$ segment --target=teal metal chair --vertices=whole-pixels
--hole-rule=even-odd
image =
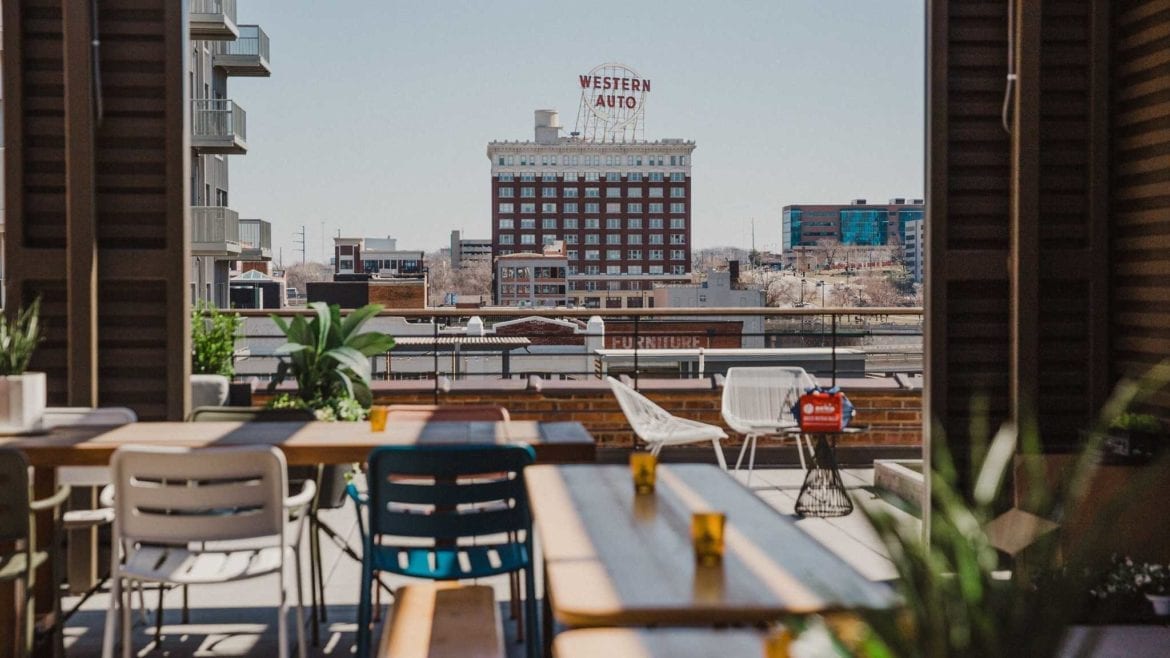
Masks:
[[[533,568],[532,522],[522,470],[536,459],[532,447],[517,445],[438,445],[434,446],[384,446],[372,451],[369,459],[367,523],[361,526],[364,546],[358,624],[358,658],[370,656],[371,587],[380,571],[433,580],[464,580],[524,571],[527,655],[536,656],[540,647]],[[395,539],[413,538],[414,544],[395,544]],[[419,538],[433,539],[433,545],[418,546]]]
[[[10,553],[0,552],[0,582],[21,581],[23,585],[22,625],[20,630],[0,628],[0,639],[7,642],[14,630],[21,638],[21,656],[30,656],[33,650],[35,609],[33,596],[36,569],[56,557],[47,550],[37,550],[35,513],[45,511],[53,511],[54,530],[52,546],[56,546],[56,528],[60,509],[68,499],[71,490],[68,485],[61,486],[51,497],[37,501],[30,501],[29,464],[21,452],[11,449],[0,449],[0,543],[19,542],[18,548]],[[59,655],[63,652],[59,627],[53,629],[55,653]],[[54,618],[60,614],[59,597],[54,592]],[[56,568],[52,577],[56,578]]]

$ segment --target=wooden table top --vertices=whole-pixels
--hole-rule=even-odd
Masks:
[[[659,465],[656,493],[635,497],[628,467],[595,465],[535,466],[524,471],[546,567],[546,584],[556,620],[570,627],[670,625],[683,626],[771,622],[787,614],[892,606],[896,597],[887,585],[870,581],[727,474],[708,464]],[[696,566],[690,539],[691,513],[712,510],[727,513],[724,563],[715,567]]]
[[[765,633],[752,630],[731,630],[663,628],[655,629],[593,628],[566,631],[557,635],[553,644],[554,658],[595,658],[599,656],[609,656],[615,658],[709,658],[715,656],[722,658],[761,658],[764,654]]]
[[[55,428],[45,435],[26,437],[0,437],[0,446],[22,450],[33,466],[106,466],[113,452],[122,445],[166,445],[198,448],[250,445],[271,445],[281,449],[290,465],[364,462],[372,448],[383,445],[523,442],[534,446],[539,462],[593,462],[596,450],[594,438],[577,422],[542,423],[534,421],[399,421],[388,423],[385,432],[373,433],[367,422],[140,422],[119,426],[71,426]]]

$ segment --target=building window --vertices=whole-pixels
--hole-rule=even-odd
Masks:
[[[685,234],[671,234],[670,239],[670,244],[675,245],[686,245],[686,238]]]
[[[622,193],[621,187],[611,186],[606,188],[606,198],[619,198],[622,196],[621,191]]]
[[[650,187],[648,196],[651,198],[663,198],[664,192],[662,187]]]
[[[499,243],[502,245],[510,245],[514,244],[514,236],[511,234],[501,234],[499,237]]]
[[[599,172],[593,171],[585,172],[584,177],[585,182],[595,182],[600,180]],[[585,156],[587,161],[586,164],[590,164],[588,161],[590,156]]]
[[[606,219],[606,228],[609,230],[619,230],[621,227],[621,219],[612,217]]]
[[[627,260],[642,260],[642,252],[639,248],[638,250],[629,250],[627,253]]]
[[[567,274],[571,276],[577,274],[577,266],[573,265],[568,265],[566,269]],[[575,255],[571,257],[571,258],[575,258]]]
[[[621,213],[621,203],[606,203],[606,213]]]
[[[669,180],[673,182],[684,182],[685,178],[684,172],[676,171],[670,173]]]
[[[654,245],[660,245],[664,243],[663,235],[655,233],[649,235],[649,244]]]
[[[525,218],[520,220],[520,229],[532,230],[536,228],[536,220],[533,218]]]
[[[535,203],[522,203],[520,210],[521,213],[531,214],[535,213]]]
[[[514,254],[514,250],[510,249],[500,249],[498,254],[502,256]]]
[[[651,182],[663,182],[663,172],[650,172],[648,175],[648,180]]]
[[[513,155],[510,155],[506,156],[506,164],[509,166],[514,166],[515,164],[515,156]]]
[[[575,218],[563,218],[563,228],[566,229],[576,230],[578,227],[578,220]]]
[[[664,259],[664,254],[663,250],[659,249],[651,249],[648,253],[649,260],[653,260],[660,261]]]
[[[631,229],[640,230],[642,227],[642,218],[628,218],[628,228]]]
[[[643,179],[641,172],[632,172],[628,174],[627,179],[630,182],[641,182]],[[640,158],[638,163],[640,166]]]
[[[594,233],[590,233],[585,235],[585,244],[599,244],[600,242],[598,234]]]
[[[557,175],[552,172],[544,172],[541,177],[542,182],[557,182]],[[556,163],[556,157],[552,156],[550,159],[550,164],[555,165]],[[546,190],[549,189],[556,189],[554,188],[545,188]]]
[[[576,214],[578,211],[578,203],[564,203],[562,212],[568,214]]]
[[[627,190],[627,197],[632,198],[642,198],[642,188],[638,187],[632,187]]]
[[[594,187],[586,187],[585,190],[585,198],[598,198],[600,195],[600,188]]]
[[[618,245],[622,244],[622,237],[620,233],[607,233],[606,236],[606,244],[613,245]]]
[[[520,173],[520,182],[535,182],[535,175],[532,173]]]
[[[621,260],[621,250],[607,250],[606,252],[607,256],[607,260]]]
[[[525,245],[535,245],[535,235],[527,233],[525,234],[521,234],[520,239],[520,244]]]
[[[548,230],[555,230],[557,227],[557,222],[556,218],[544,218],[542,221],[542,228]]]
[[[670,223],[670,229],[685,229],[686,222],[686,218],[671,218]]]
[[[514,205],[511,203],[500,203],[498,207],[499,207],[499,213],[504,214],[509,214],[514,212]]]
[[[670,213],[686,213],[686,203],[670,203]]]
[[[573,233],[565,234],[563,238],[566,245],[574,245],[578,244],[578,235]]]
[[[648,208],[650,213],[663,213],[663,203],[649,203]]]
[[[600,274],[600,270],[599,266],[594,265],[586,266],[586,270],[585,275],[596,275]]]
[[[627,236],[627,244],[634,245],[638,245],[642,244],[642,234],[631,234]]]
[[[681,187],[673,187],[670,191],[670,196],[673,198],[685,198],[686,194],[685,188]]]
[[[663,219],[659,217],[660,218],[650,218],[648,225],[650,229],[663,229]]]
[[[584,229],[600,229],[600,218],[586,218],[584,221]]]
[[[627,207],[627,212],[633,214],[635,213],[640,214],[642,211],[642,203],[630,203]]]
[[[621,275],[621,265],[607,265],[606,270],[606,275]],[[616,290],[620,289],[620,281],[611,281],[607,283],[611,289]]]
[[[542,238],[542,245],[550,245],[554,243],[557,239],[555,235],[543,235]]]
[[[643,269],[641,265],[629,265],[627,269],[628,274],[635,275],[640,275],[643,273]]]
[[[595,261],[599,260],[599,250],[585,250],[585,261]]]
[[[585,213],[592,214],[597,214],[600,212],[598,203],[585,203]]]
[[[557,196],[557,192],[556,187],[543,187],[541,193],[542,197],[549,198],[554,198]]]
[[[514,197],[514,189],[510,187],[503,187],[498,190],[498,196],[501,198],[510,198]]]
[[[542,213],[556,213],[556,203],[542,203]]]
[[[649,274],[654,275],[661,275],[664,271],[664,267],[661,265],[649,265]]]
[[[617,172],[607,172],[605,179],[608,182],[620,182],[621,178],[620,174]],[[620,165],[620,156],[615,156],[616,161],[613,165]]]
[[[499,229],[514,229],[514,220],[510,218],[505,219],[501,218],[499,221]]]
[[[501,173],[498,177],[498,182],[513,182],[514,178],[513,174],[509,173]]]
[[[670,252],[671,260],[685,260],[685,250],[679,249],[672,249]]]
[[[566,250],[566,256],[568,260],[578,260],[578,252],[576,249]],[[576,266],[570,266],[571,273],[576,274]]]
[[[521,187],[521,198],[535,198],[535,187]]]

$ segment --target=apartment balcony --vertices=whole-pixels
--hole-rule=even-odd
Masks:
[[[246,136],[246,112],[233,101],[225,99],[194,99],[192,103],[192,147],[198,154],[232,154],[241,155],[247,153]]]
[[[269,62],[269,37],[258,25],[240,25],[239,30],[239,38],[233,41],[224,41],[214,45],[212,65],[223,70],[230,76],[269,77],[271,73]]]
[[[226,207],[196,206],[191,208],[191,255],[219,257],[234,260],[239,258],[242,250],[240,235],[240,220],[237,212]]]
[[[190,0],[189,22],[190,38],[198,40],[235,40],[239,35],[239,29],[236,23],[236,0]]]
[[[248,261],[268,261],[272,260],[271,237],[271,223],[267,221],[258,219],[239,219],[239,241],[240,245],[239,260]]]

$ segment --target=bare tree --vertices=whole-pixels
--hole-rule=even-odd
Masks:
[[[426,255],[424,261],[428,271],[429,304],[433,306],[441,306],[447,293],[462,295],[489,295],[492,277],[491,263],[487,261],[475,262],[461,268],[452,268],[449,257],[441,252],[433,252]]]
[[[286,268],[284,274],[287,287],[297,289],[303,295],[307,293],[307,283],[312,282],[332,280],[333,268],[325,263],[315,262],[307,262],[292,265]]]
[[[831,238],[824,238],[816,241],[816,245],[814,251],[818,256],[818,261],[826,268],[833,268],[840,257],[845,247],[838,240]]]

